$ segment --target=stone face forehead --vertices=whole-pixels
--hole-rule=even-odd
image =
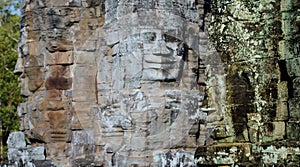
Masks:
[[[113,44],[126,39],[131,36],[145,37],[139,34],[155,33],[159,39],[160,36],[174,39],[179,42],[184,42],[197,53],[199,48],[199,36],[200,28],[199,24],[202,24],[203,20],[199,18],[199,14],[197,10],[191,7],[187,1],[170,1],[166,2],[162,1],[153,1],[145,3],[138,1],[105,1],[105,23],[103,27],[104,32],[104,38],[109,46]],[[153,8],[144,8],[147,3],[154,4]],[[137,38],[132,38],[133,43]]]
[[[150,9],[158,9],[158,8],[167,10],[169,9],[182,8],[180,9],[189,8],[195,8],[196,6],[197,1],[193,0],[108,0],[104,2],[106,3],[105,4],[110,6],[107,6],[106,11],[107,11],[112,8],[117,7],[120,5],[127,6],[131,6],[139,8]]]
[[[197,2],[193,0],[189,1],[163,1],[159,0],[141,1],[140,0],[136,1],[126,1],[122,0],[120,1],[113,0],[109,1],[105,1],[104,6],[104,12],[106,16],[106,24],[113,20],[117,19],[118,20],[123,17],[134,13],[138,13],[138,17],[142,17],[144,21],[148,22],[155,21],[170,20],[168,21],[174,22],[173,18],[186,20],[184,22],[192,22],[199,23],[199,17],[198,8],[196,8]],[[133,21],[128,19],[127,21]]]

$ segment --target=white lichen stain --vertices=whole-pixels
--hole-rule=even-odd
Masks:
[[[265,149],[262,149],[261,151],[263,154],[263,158],[262,156],[263,163],[271,163],[275,164],[279,161],[287,159],[288,151],[289,150],[285,147],[281,147],[277,149],[275,146],[270,146]]]

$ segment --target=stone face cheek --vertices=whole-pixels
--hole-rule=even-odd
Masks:
[[[39,67],[28,67],[30,68],[25,68],[25,73],[28,78],[28,83],[27,81],[29,91],[33,92],[37,90],[37,89],[41,87],[44,82],[42,76],[41,68]]]

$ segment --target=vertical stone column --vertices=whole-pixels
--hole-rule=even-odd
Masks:
[[[300,106],[299,99],[300,94],[299,91],[300,75],[299,66],[300,62],[299,55],[299,37],[297,36],[299,28],[299,16],[300,14],[298,8],[300,4],[297,2],[292,1],[282,0],[281,4],[282,20],[282,24],[283,40],[279,44],[279,51],[281,56],[282,64],[283,68],[286,68],[285,78],[288,89],[288,102],[289,114],[290,118],[287,124],[287,138],[293,141],[298,141],[300,137],[298,132],[299,128],[299,120],[298,122],[299,114],[299,104]]]

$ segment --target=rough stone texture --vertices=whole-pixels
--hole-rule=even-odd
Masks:
[[[213,137],[213,145],[199,147],[195,155],[195,160],[199,166],[211,165],[250,166],[259,166],[263,165],[268,166],[299,166],[299,96],[299,18],[299,12],[300,2],[289,0],[263,0],[257,1],[235,0],[225,4],[215,0],[211,1],[212,13],[212,18],[209,31],[210,37],[217,49],[226,67],[226,104],[225,111],[227,119],[232,119],[226,125],[227,128],[218,128]]]
[[[20,118],[20,130],[26,134],[27,141],[25,149],[38,145],[44,145],[46,161],[29,161],[44,166],[52,161],[54,166],[194,166],[194,153],[197,147],[204,144],[214,126],[205,126],[206,118],[219,119],[219,114],[212,115],[221,105],[217,104],[214,100],[223,101],[223,97],[217,95],[222,85],[218,85],[223,74],[222,62],[208,39],[208,29],[210,18],[205,1],[186,0],[168,1],[161,1],[101,0],[97,1],[71,0],[58,0],[38,1],[24,1],[22,8],[22,18],[21,35],[19,45],[19,57],[15,72],[22,73],[20,77],[22,94],[27,100],[18,107],[18,114]],[[207,83],[213,83],[210,88],[206,88]],[[17,163],[15,158],[9,158],[12,162]],[[208,73],[210,73],[210,80],[206,79]],[[210,94],[213,100],[206,98]]]
[[[8,152],[8,158],[10,162],[10,166],[19,166],[17,165],[23,166],[34,167],[34,161],[45,161],[46,158],[44,152],[45,154],[45,147],[42,145],[37,144],[33,146],[27,145],[26,142],[26,138],[24,133],[22,132],[14,132],[10,134],[7,142],[9,147]]]
[[[26,136],[26,142],[17,150],[12,143],[20,138],[16,135],[11,136],[9,160],[16,165],[20,164],[47,166],[158,166],[176,166],[235,165],[246,166],[279,164],[292,166],[299,163],[299,100],[300,96],[299,39],[299,2],[290,0],[262,0],[258,1],[240,0],[229,1],[207,0],[100,0],[96,1],[83,0],[24,1],[22,8],[21,35],[19,45],[19,57],[15,72],[22,73],[20,77],[22,95],[28,99],[17,108],[20,119],[20,129]],[[31,149],[42,147],[44,151]],[[25,153],[27,158],[20,159]]]

